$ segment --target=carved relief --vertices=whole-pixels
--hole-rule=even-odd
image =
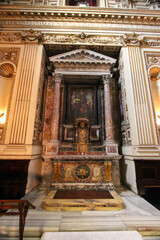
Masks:
[[[144,41],[144,37],[141,35],[135,34],[134,32],[130,34],[124,34],[123,37],[124,43],[127,45],[141,45]]]
[[[13,42],[20,42],[21,41],[21,37],[22,37],[21,33],[15,33],[5,32],[1,32],[0,35],[0,42],[3,42],[1,43],[6,42],[10,42],[8,43]]]
[[[159,65],[160,63],[160,52],[145,52],[145,56],[146,66],[148,68],[151,66],[155,65]]]
[[[26,41],[33,42],[38,41],[42,39],[42,35],[40,31],[36,31],[32,29],[24,31],[21,33],[22,37],[21,39],[24,41]]]
[[[86,34],[82,32],[81,34],[72,34],[66,35],[68,34],[63,35],[47,34],[42,34],[41,31],[36,31],[32,29],[28,30],[27,30],[20,33],[12,32],[1,32],[0,35],[0,42],[4,43],[7,42],[7,43],[12,42],[16,43],[21,42],[21,43],[26,42],[40,42],[44,44],[49,44],[47,43],[56,44],[72,44],[78,45],[76,44],[89,45],[102,45],[123,46],[130,45],[147,46],[159,46],[160,44],[160,38],[152,38],[144,37],[143,35],[135,34],[134,32],[130,34],[125,34],[121,36],[104,36],[86,35]]]
[[[0,48],[0,62],[6,61],[4,62],[8,61],[13,63],[17,66],[19,55],[19,53],[20,49],[18,48]]]
[[[32,29],[24,31],[20,32],[22,33],[10,32],[1,32],[0,35],[0,42],[2,43],[6,43],[4,42],[10,43],[14,42],[15,43],[32,42],[37,42],[41,40],[42,39],[42,35],[40,31],[36,31]]]
[[[106,36],[100,37],[95,36],[91,35],[87,35],[83,33],[76,35],[62,35],[44,34],[43,36],[43,40],[41,40],[45,43],[53,43],[60,44],[64,43],[67,44],[84,44],[107,45],[122,45],[123,43],[123,39],[120,37],[113,36],[111,37]]]

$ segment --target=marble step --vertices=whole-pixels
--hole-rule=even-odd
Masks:
[[[136,231],[103,231],[100,232],[64,232],[66,233],[62,232],[54,233],[56,232],[50,233],[44,233],[41,239],[42,240],[72,240],[70,239],[79,240],[88,240],[99,239],[104,240],[108,239],[117,240],[126,240],[130,239],[135,240],[143,240],[141,235]]]

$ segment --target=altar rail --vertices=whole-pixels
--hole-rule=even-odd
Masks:
[[[23,235],[25,223],[25,221],[28,211],[29,207],[33,209],[35,209],[35,205],[34,207],[29,201],[25,200],[0,200],[0,215],[10,215],[8,216],[15,215],[13,216],[17,215],[20,216],[19,221],[19,240],[23,240]],[[14,211],[6,211],[9,210],[17,210],[20,212]]]

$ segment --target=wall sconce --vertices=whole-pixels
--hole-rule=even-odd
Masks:
[[[5,124],[6,120],[6,110],[5,112],[1,112],[0,115],[0,124]]]

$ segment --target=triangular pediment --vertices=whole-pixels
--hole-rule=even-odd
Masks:
[[[114,64],[116,61],[116,59],[110,57],[93,51],[85,49],[77,49],[79,50],[75,50],[61,54],[54,56],[50,57],[50,61],[54,63],[55,62],[64,62],[62,63],[69,62],[78,62],[89,63],[87,62],[95,63],[99,62],[103,63],[107,63]]]

